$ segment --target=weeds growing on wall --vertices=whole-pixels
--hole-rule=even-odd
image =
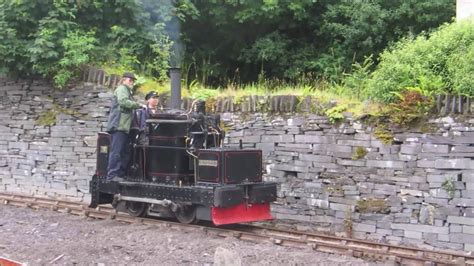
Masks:
[[[382,199],[376,199],[371,198],[367,199],[364,199],[358,200],[356,206],[356,210],[360,212],[361,213],[381,213],[386,214],[390,212],[390,208],[386,200]]]
[[[386,125],[382,124],[375,129],[374,134],[376,138],[380,140],[383,144],[387,145],[391,145],[392,144],[394,140],[394,136],[393,135],[387,127]]]
[[[359,146],[357,146],[354,151],[351,157],[353,161],[354,160],[358,160],[364,158],[367,154],[368,152],[366,148]]]
[[[37,124],[43,126],[52,126],[56,124],[57,122],[57,115],[61,114],[61,113],[65,114],[74,115],[75,113],[73,110],[59,106],[58,104],[53,104],[53,108],[46,110],[40,114],[40,115],[36,121]]]
[[[408,88],[400,93],[394,93],[398,99],[393,103],[389,104],[387,108],[384,111],[383,115],[387,116],[392,124],[402,127],[407,127],[412,123],[419,119],[426,118],[429,114],[430,110],[434,107],[434,103],[433,98],[429,95],[425,95],[425,93],[417,87],[413,88]]]
[[[454,198],[455,191],[454,180],[452,177],[449,177],[445,179],[445,180],[441,185],[441,186],[448,194],[451,199]]]
[[[334,123],[339,121],[343,119],[344,118],[343,111],[344,113],[347,109],[347,105],[338,105],[336,106],[331,108],[326,111],[325,114],[328,118],[331,123]]]
[[[346,235],[347,237],[351,237],[353,236],[354,222],[352,216],[352,211],[350,206],[348,206],[345,212],[345,217],[343,222],[345,231],[346,231]]]

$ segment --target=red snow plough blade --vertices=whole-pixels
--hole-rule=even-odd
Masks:
[[[212,214],[212,220],[215,225],[219,225],[239,223],[259,221],[272,219],[270,211],[270,203],[250,204],[243,203],[232,207],[223,208],[219,207],[212,207],[211,216]]]

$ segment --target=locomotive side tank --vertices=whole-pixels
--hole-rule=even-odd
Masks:
[[[105,177],[110,140],[108,133],[99,133],[97,145],[97,170],[90,183],[90,189],[92,196],[90,207],[95,207],[101,204],[111,204],[117,209],[135,216],[145,216],[176,217],[180,222],[191,223],[200,220],[208,220],[218,225],[257,221],[271,219],[270,203],[276,200],[276,184],[262,182],[262,151],[257,149],[227,148],[222,147],[223,133],[219,126],[219,116],[205,114],[203,102],[195,102],[192,110],[187,112],[174,110],[150,116],[145,132],[136,132],[131,145],[132,159],[124,182],[106,182]]]

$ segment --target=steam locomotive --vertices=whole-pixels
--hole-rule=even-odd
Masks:
[[[90,207],[94,208],[101,204],[111,204],[119,211],[127,212],[133,216],[175,217],[180,223],[193,223],[199,220],[211,221],[216,225],[220,225],[264,220],[271,219],[270,203],[276,200],[276,183],[262,182],[262,151],[257,149],[229,148],[222,147],[224,134],[220,127],[220,116],[206,114],[204,102],[197,102],[189,112],[175,109],[152,115],[146,121],[147,127],[145,132],[130,132],[134,136],[131,144],[132,156],[124,182],[107,182],[106,178],[110,137],[108,133],[98,133],[97,150],[97,165],[95,174],[90,182],[90,191],[92,196]],[[173,101],[176,97],[172,89],[172,105],[177,106]]]

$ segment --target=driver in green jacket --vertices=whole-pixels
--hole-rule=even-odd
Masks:
[[[108,119],[107,131],[110,133],[111,137],[110,151],[108,161],[107,175],[106,180],[109,181],[124,181],[123,177],[127,174],[126,170],[130,160],[130,155],[131,151],[129,146],[130,140],[129,132],[132,125],[132,117],[135,113],[135,110],[142,106],[134,100],[132,94],[132,89],[136,78],[134,74],[130,73],[124,73],[119,86],[115,89]]]

